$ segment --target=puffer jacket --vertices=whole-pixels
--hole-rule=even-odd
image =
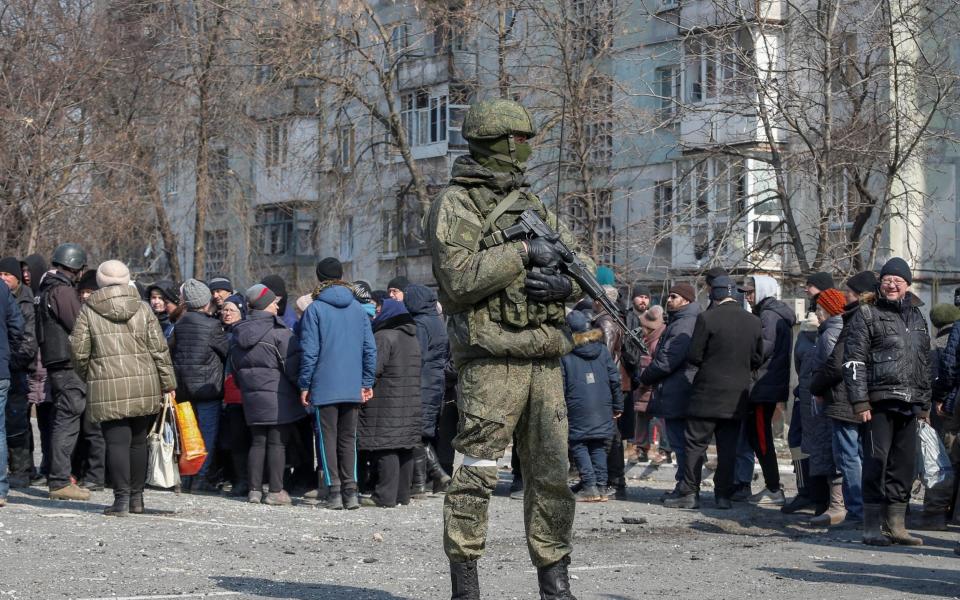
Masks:
[[[411,448],[421,444],[421,398],[420,379],[421,359],[416,324],[400,302],[387,300],[373,326],[377,349],[376,382],[373,388],[373,398],[361,406],[358,427],[358,448],[366,451]]]
[[[421,371],[422,438],[436,438],[439,418],[445,390],[445,367],[450,358],[450,348],[446,328],[437,310],[437,297],[435,292],[425,286],[414,284],[404,289],[404,305],[416,324],[422,362]]]
[[[669,321],[650,364],[640,376],[640,383],[655,388],[647,411],[649,415],[667,418],[681,418],[685,416],[691,393],[692,384],[697,368],[686,361],[698,315],[701,311],[699,303],[691,303],[676,311],[668,313]]]
[[[764,348],[764,363],[757,372],[755,381],[751,391],[750,399],[752,404],[786,402],[789,394],[792,346],[792,328],[796,322],[796,316],[793,310],[772,295],[764,297],[761,294],[761,281],[772,278],[757,275],[757,303],[753,311],[761,320]]]
[[[819,364],[818,368],[814,371],[810,386],[811,395],[824,397],[824,414],[832,419],[859,424],[860,420],[855,414],[851,405],[847,400],[846,391],[843,378],[843,359],[846,336],[848,331],[847,324],[856,312],[859,305],[858,301],[847,305],[842,316],[841,327],[834,345],[827,360]]]
[[[229,367],[235,382],[240,389],[245,418],[248,425],[274,425],[290,423],[305,417],[306,413],[300,403],[296,384],[299,371],[301,351],[298,340],[280,317],[264,311],[252,310],[245,320],[239,322],[233,327],[232,340],[229,356]]]
[[[926,322],[920,309],[924,303],[909,291],[901,302],[893,302],[872,294],[865,294],[858,309],[846,325],[847,334],[843,358],[844,378],[848,400],[857,414],[870,410],[885,410],[922,415],[929,414],[931,398],[929,354],[931,344]]]
[[[177,389],[177,381],[165,338],[149,306],[141,300],[135,288],[123,285],[104,287],[91,295],[81,309],[70,337],[73,367],[78,376],[88,383],[87,409],[90,418],[94,423],[156,414],[160,410],[163,391]]]
[[[202,312],[190,311],[183,314],[176,323],[174,333],[170,341],[171,355],[179,384],[178,401],[204,401],[221,400],[223,395],[224,365],[228,350],[228,341],[220,321],[215,317]]]
[[[614,414],[623,410],[623,397],[619,372],[606,345],[602,329],[574,333],[574,350],[561,358],[564,381],[564,394],[568,416],[570,441],[608,439],[613,435],[615,425]]]

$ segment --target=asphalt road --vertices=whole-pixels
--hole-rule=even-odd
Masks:
[[[90,503],[48,501],[44,488],[11,491],[9,506],[0,509],[0,599],[111,598],[146,600],[186,598],[384,600],[449,598],[449,581],[441,543],[441,497],[432,497],[401,508],[334,512],[303,505],[280,508],[250,505],[231,498],[147,492],[148,514],[117,519],[100,514],[112,498],[109,492],[98,492]],[[580,600],[661,598],[720,599],[732,598],[793,599],[954,598],[960,596],[960,558],[952,552],[960,531],[922,535],[925,547],[877,549],[861,545],[859,531],[852,529],[825,530],[806,527],[803,516],[784,517],[777,509],[740,506],[731,511],[716,511],[706,492],[702,511],[667,510],[655,501],[671,485],[661,473],[659,480],[631,481],[630,500],[578,505],[572,570],[574,590]],[[535,573],[529,563],[523,535],[521,502],[500,496],[493,500],[487,555],[480,563],[484,599],[538,599]],[[645,524],[625,524],[622,517],[641,517]]]

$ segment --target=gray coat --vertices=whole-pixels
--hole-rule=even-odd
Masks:
[[[234,378],[241,392],[245,418],[248,425],[275,425],[293,422],[305,417],[306,413],[300,403],[297,387],[301,350],[297,339],[280,318],[264,311],[252,310],[246,319],[236,324],[233,330],[234,343],[231,347],[229,357]]]

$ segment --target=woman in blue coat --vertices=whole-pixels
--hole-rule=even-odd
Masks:
[[[561,359],[564,381],[565,398],[568,414],[570,450],[581,477],[581,489],[577,495],[577,501],[582,502],[606,501],[608,443],[613,435],[616,419],[623,411],[623,401],[619,371],[606,347],[602,330],[598,329],[591,330],[586,315],[578,311],[572,311],[567,317],[567,322],[574,333],[575,349]]]

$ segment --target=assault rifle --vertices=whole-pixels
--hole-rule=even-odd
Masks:
[[[501,231],[502,241],[514,241],[526,239],[544,238],[553,244],[561,259],[558,265],[559,270],[571,278],[594,300],[602,306],[618,326],[641,350],[641,355],[649,355],[649,350],[643,340],[639,330],[630,330],[621,316],[615,304],[607,297],[603,287],[579,258],[561,241],[560,237],[535,211],[528,209],[522,213],[516,224]]]

